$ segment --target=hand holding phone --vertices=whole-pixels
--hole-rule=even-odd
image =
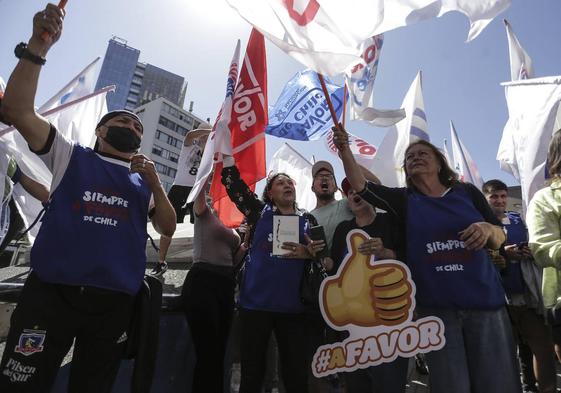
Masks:
[[[319,225],[310,228],[310,236],[311,240],[315,241],[319,241],[323,240],[323,241],[325,245],[322,249],[316,252],[316,257],[320,258],[324,258],[329,256],[329,251],[325,234],[323,226]]]

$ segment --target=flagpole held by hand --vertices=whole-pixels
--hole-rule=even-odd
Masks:
[[[318,77],[325,97],[328,106],[334,125],[338,125],[338,119],[334,108],[328,91],[325,83],[323,75],[318,73]]]
[[[343,128],[345,127],[346,115],[346,110],[347,98],[348,90],[346,82],[344,84],[344,90],[343,105],[342,120],[342,124]]]
[[[58,3],[58,8],[63,9],[64,9],[68,1],[69,0],[60,0],[59,5]],[[41,37],[44,40],[42,41],[47,41],[48,37],[49,39],[49,35],[48,31],[44,31]]]

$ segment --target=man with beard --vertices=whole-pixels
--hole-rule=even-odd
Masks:
[[[330,249],[335,229],[340,222],[353,218],[353,214],[349,208],[347,199],[343,197],[340,201],[335,199],[335,193],[337,190],[337,185],[332,165],[326,161],[318,161],[313,165],[312,170],[313,181],[312,186],[312,190],[316,196],[317,203],[315,209],[310,212],[324,228],[326,239],[326,244]]]
[[[312,186],[312,190],[316,196],[316,208],[310,212],[324,228],[328,248],[331,247],[335,230],[338,224],[343,221],[352,219],[354,216],[349,207],[347,198],[343,197],[340,201],[335,199],[335,193],[337,190],[337,185],[332,165],[326,161],[318,161],[313,165],[312,170],[313,181]],[[359,166],[365,178],[375,183],[380,184],[379,180],[372,172],[361,166]]]

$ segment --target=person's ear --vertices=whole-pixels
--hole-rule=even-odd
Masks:
[[[100,136],[101,132],[104,126],[106,128],[108,127],[104,124],[101,125],[95,129],[95,134],[96,136]]]
[[[272,191],[270,190],[267,191],[267,196],[269,200],[273,203],[274,201],[272,195]]]

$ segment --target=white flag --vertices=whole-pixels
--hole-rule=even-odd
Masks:
[[[453,159],[455,171],[459,174],[461,181],[472,183],[474,185],[479,189],[481,189],[483,182],[478,169],[476,165],[464,144],[461,141],[458,136],[452,121],[450,121],[450,126],[452,146]]]
[[[421,72],[419,72],[410,87],[403,101],[402,106],[405,110],[407,117],[389,129],[378,149],[370,168],[374,174],[376,174],[384,185],[391,187],[401,187],[405,186],[405,175],[403,169],[403,162],[405,152],[410,143],[420,139],[429,141],[428,128],[424,107],[421,85]]]
[[[451,159],[448,148],[447,141],[448,140],[444,139],[443,144],[443,148],[442,150],[446,159],[448,164],[451,168],[454,167],[453,161]]]
[[[2,97],[5,90],[6,86],[5,82],[1,76],[0,79],[0,98]]]
[[[320,73],[332,76],[345,72],[348,68],[360,63],[364,64],[361,58],[360,44],[371,37],[396,28],[443,15],[449,11],[458,11],[464,13],[470,20],[471,27],[468,37],[468,41],[476,37],[491,20],[510,5],[510,0],[348,0],[344,1],[314,0],[226,0],[245,19],[254,26],[276,45],[298,61]]]
[[[522,198],[525,208],[536,191],[544,186],[548,145],[553,134],[556,130],[555,126],[558,109],[561,98],[561,76],[537,78],[504,83],[508,108],[509,117],[503,132],[503,140],[507,134],[512,137],[512,144],[503,144],[502,140],[496,157],[501,163],[501,168],[514,175],[521,185]]]
[[[43,113],[47,111],[90,94],[94,91],[95,85],[96,65],[100,58],[98,57],[88,65],[75,77],[69,82],[58,92],[40,107],[37,111],[39,113]]]
[[[374,108],[374,84],[384,38],[382,34],[370,38],[363,42],[360,47],[362,53],[362,57],[366,65],[359,64],[352,68],[346,75],[346,82],[349,92],[349,98],[351,105],[351,118],[354,120],[362,120],[371,122],[374,125],[380,127],[388,127],[396,123],[405,117],[405,112],[403,109],[393,110],[381,110]]]
[[[511,80],[513,81],[523,79],[529,79],[534,77],[533,72],[532,60],[520,44],[510,25],[506,19],[504,21],[508,40],[511,74]]]
[[[362,139],[348,132],[348,141],[350,149],[354,156],[357,163],[367,168],[370,168],[377,151],[377,147]],[[323,138],[325,146],[332,154],[338,156],[338,151],[333,141],[333,132],[331,129]]]
[[[287,174],[295,181],[296,195],[296,200],[298,207],[310,211],[316,207],[316,199],[315,194],[311,190],[313,182],[312,173],[312,164],[307,160],[291,146],[285,142],[280,149],[273,156],[269,164],[269,173],[275,173],[282,172]]]
[[[240,41],[238,40],[236,46],[230,65],[228,75],[226,87],[226,95],[212,130],[208,137],[198,170],[194,186],[189,195],[187,203],[193,202],[206,184],[209,177],[213,169],[214,164],[219,158],[221,161],[221,152],[232,156],[231,135],[230,130],[228,125],[231,119],[232,103],[233,98],[238,79],[239,71]]]
[[[505,19],[504,22],[508,39],[509,49],[511,81],[533,78],[533,69],[531,59],[521,46],[510,25]],[[511,127],[505,127],[500,142],[497,155],[497,159],[501,156],[500,163],[501,169],[512,174],[515,178],[519,179],[518,168],[510,164],[517,161],[515,156],[516,152],[514,139]]]
[[[95,126],[107,111],[106,102],[106,95],[108,91],[114,90],[114,85],[100,90],[94,93],[41,114],[64,135],[86,146],[92,145],[91,141],[95,138]],[[15,158],[18,165],[26,175],[49,187],[52,180],[52,174],[36,154],[31,152],[25,139],[12,126],[0,131],[0,144]],[[19,184],[14,189],[14,198],[22,210],[27,225],[33,221],[41,209],[41,203],[28,195]],[[38,232],[39,224],[32,231],[33,236]]]

